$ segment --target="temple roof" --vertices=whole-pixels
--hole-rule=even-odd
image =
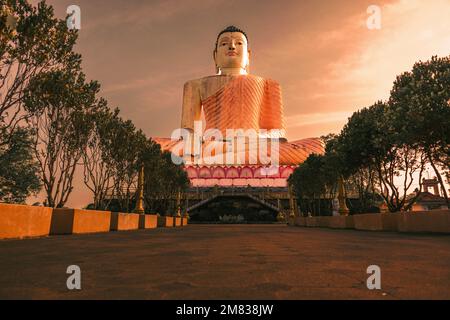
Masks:
[[[417,199],[416,198],[416,203],[440,203],[445,204],[445,198],[442,197],[431,193],[429,192],[420,192],[420,193]],[[410,199],[415,196],[415,194],[411,194],[406,198]]]

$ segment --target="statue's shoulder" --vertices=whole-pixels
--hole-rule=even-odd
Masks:
[[[212,76],[208,76],[188,81],[185,83],[184,88],[185,92],[198,92],[202,100],[205,99],[215,93],[223,87],[226,82],[227,78],[223,76],[214,75]]]
[[[187,87],[195,89],[202,89],[200,90],[207,88],[215,87],[218,85],[228,82],[231,78],[231,77],[224,76],[220,75],[214,75],[210,76],[206,76],[201,78],[190,80],[185,83],[185,87]]]
[[[225,79],[227,79],[230,77],[223,75],[209,75],[211,76],[206,76],[193,81],[197,81],[200,84],[204,84],[214,82],[221,81]]]
[[[279,82],[273,79],[269,78],[265,78],[266,85],[267,84],[271,86],[280,86]]]
[[[267,84],[267,85],[274,86],[279,86],[279,83],[277,81],[270,78],[264,78],[260,76],[254,75],[248,75],[248,77],[250,77],[257,81],[263,82]]]
[[[279,82],[275,80],[268,78],[270,79],[266,79],[266,82],[270,84],[280,86]]]
[[[209,88],[208,92],[212,90],[213,91],[221,87],[227,83],[235,78],[234,76],[218,75],[210,75],[212,76],[207,76],[200,78],[187,81],[184,86],[186,90],[187,89],[199,90],[203,91]],[[279,87],[279,83],[273,79],[260,77],[260,76],[248,74],[250,75],[238,76],[239,77],[244,77],[249,80],[259,82],[271,87]]]
[[[201,83],[200,79],[192,79],[194,80],[190,80],[186,82],[185,81],[184,87],[187,88],[197,88],[199,87]]]
[[[209,83],[214,82],[215,82],[222,76],[218,75],[213,75],[211,76],[207,76],[200,78],[187,81],[184,85],[185,88],[198,89],[203,87]]]

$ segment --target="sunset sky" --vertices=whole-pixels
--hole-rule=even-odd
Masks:
[[[410,70],[415,61],[428,59],[433,55],[445,56],[450,54],[450,0],[386,0],[324,1],[206,0],[160,1],[122,0],[49,0],[57,16],[63,18],[69,5],[76,4],[81,8],[81,30],[76,50],[83,54],[83,66],[88,78],[98,80],[102,86],[101,94],[109,101],[110,106],[120,108],[124,118],[130,119],[149,136],[170,137],[171,132],[180,124],[183,84],[188,80],[214,74],[212,52],[218,32],[229,25],[236,25],[247,32],[251,51],[251,73],[279,81],[283,90],[284,108],[288,139],[293,140],[339,132],[349,116],[356,110],[388,97],[393,82],[397,74]],[[381,30],[369,30],[365,24],[369,15],[366,11],[369,5],[381,6],[382,24]],[[68,206],[81,207],[90,202],[89,194],[77,188]]]

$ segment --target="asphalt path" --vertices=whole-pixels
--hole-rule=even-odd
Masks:
[[[450,235],[411,234],[291,227],[276,225],[192,225],[182,228],[145,230],[84,235],[57,236],[35,239],[0,241],[0,299],[246,299],[450,299]],[[366,281],[369,276],[366,269],[372,265],[379,265],[381,273],[381,290],[368,290]],[[66,283],[69,276],[66,272],[70,265],[79,266],[81,273],[81,290],[69,290]]]

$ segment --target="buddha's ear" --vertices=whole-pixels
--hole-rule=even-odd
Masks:
[[[220,73],[219,72],[219,66],[218,68],[216,57],[217,59],[217,51],[216,48],[213,52],[213,57],[215,64],[215,66],[216,74]]]
[[[249,66],[251,58],[251,54],[252,54],[250,49],[248,49],[248,62],[246,67],[245,68],[247,73],[250,74],[250,66]]]

